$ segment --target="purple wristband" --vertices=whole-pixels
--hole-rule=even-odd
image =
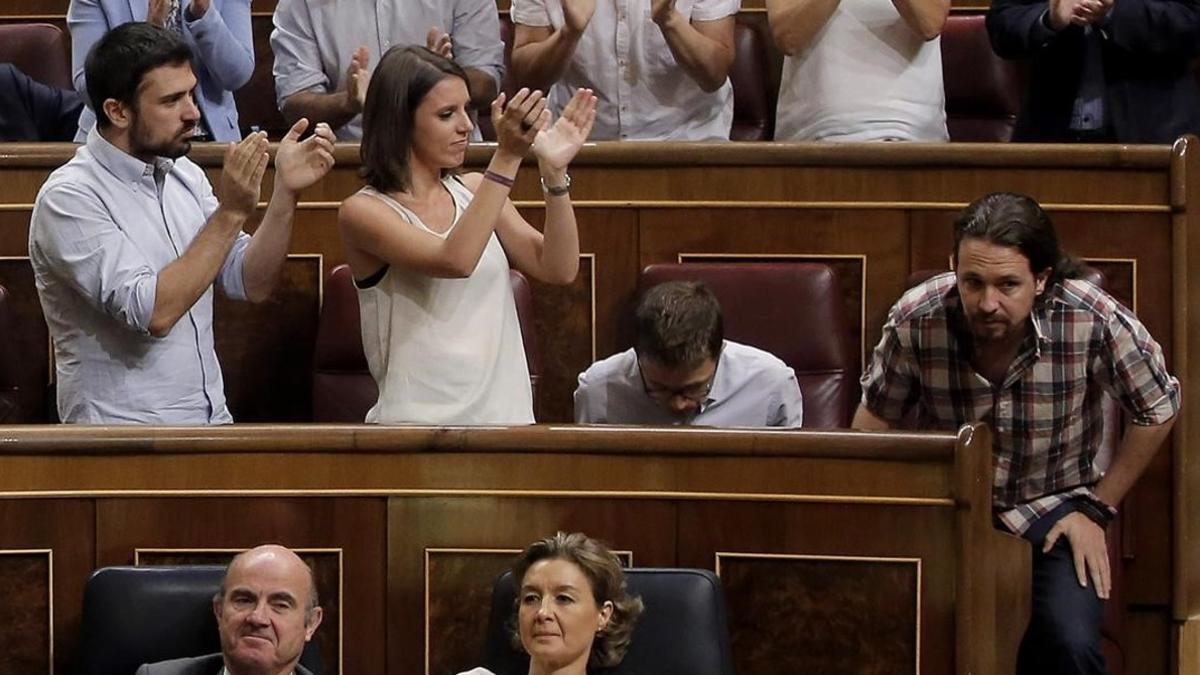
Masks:
[[[489,169],[485,171],[484,178],[492,181],[511,189],[514,185],[515,179],[504,176]]]

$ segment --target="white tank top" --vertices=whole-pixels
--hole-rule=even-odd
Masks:
[[[908,26],[892,3],[881,0],[843,0],[807,50],[784,60],[777,110],[775,140],[874,141],[878,140],[947,141],[940,37],[926,42]]]
[[[390,424],[470,425],[485,424],[534,424],[530,380],[515,303],[510,284],[508,259],[494,231],[473,273],[464,279],[436,278],[392,265],[372,287],[358,289],[363,345],[369,368],[379,388],[379,399],[367,414],[366,422]],[[442,180],[455,202],[454,222],[446,233],[433,232],[412,212],[394,199],[367,186],[359,192],[379,199],[396,211],[405,223],[444,239],[452,231],[474,194],[454,177]]]

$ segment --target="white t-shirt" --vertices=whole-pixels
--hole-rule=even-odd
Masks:
[[[806,51],[784,59],[777,110],[775,140],[788,141],[822,140],[843,141],[903,140],[943,142],[948,140],[945,119],[945,104],[940,37],[926,42],[904,20],[889,0],[843,0]]]
[[[578,88],[591,88],[598,98],[596,119],[590,137],[594,140],[728,140],[733,117],[732,87],[728,79],[716,92],[705,92],[674,58],[661,31],[651,18],[651,0],[619,0],[597,2],[595,12],[578,44],[561,80],[552,87],[550,99],[557,115]],[[512,0],[511,13],[514,23],[530,26],[550,26],[557,31],[565,21],[560,0]],[[690,21],[713,21],[737,14],[741,0],[676,0],[675,9]]]

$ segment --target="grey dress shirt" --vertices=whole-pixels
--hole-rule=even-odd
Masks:
[[[574,398],[576,423],[607,424],[702,425],[716,427],[801,427],[803,417],[802,396],[793,370],[772,354],[753,347],[725,340],[708,398],[693,416],[679,416],[672,413],[646,394],[635,351],[630,349],[595,363],[579,376]]]
[[[174,161],[158,158],[150,165],[116,148],[94,130],[72,159],[50,175],[38,194],[31,219],[29,249],[36,285],[54,347],[59,416],[64,422],[186,424],[227,423],[232,421],[224,396],[222,374],[215,354],[212,321],[213,288],[209,288],[164,338],[150,336],[149,325],[155,304],[158,272],[181,256],[219,206],[203,170],[185,157]],[[240,233],[217,278],[227,296],[244,300],[242,264],[250,236]]]
[[[346,89],[346,72],[357,47],[366,46],[370,53],[370,69],[375,67],[383,53],[395,45],[426,45],[426,35],[431,27],[436,26],[451,36],[455,61],[461,66],[487,72],[499,86],[504,70],[504,49],[501,41],[497,8],[494,0],[279,0],[273,16],[274,28],[270,40],[275,59],[273,70],[279,107],[292,94],[307,91],[327,93]],[[335,131],[340,141],[361,139],[361,115]]]

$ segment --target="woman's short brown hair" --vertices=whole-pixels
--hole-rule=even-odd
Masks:
[[[613,605],[613,612],[605,628],[598,633],[593,643],[588,663],[588,668],[604,668],[618,665],[627,651],[637,619],[643,610],[641,598],[628,594],[625,577],[620,561],[603,543],[578,532],[569,534],[560,531],[553,536],[535,542],[527,547],[512,565],[513,579],[519,589],[529,568],[538,561],[560,559],[575,563],[589,580],[597,607],[609,600]],[[520,648],[519,630],[514,630],[514,644]],[[521,603],[519,591],[513,615]]]
[[[360,145],[361,175],[370,186],[382,192],[406,190],[411,182],[410,156],[412,148],[415,110],[433,87],[448,76],[460,77],[469,88],[469,81],[462,67],[424,47],[414,46],[395,46],[384,54],[371,77],[363,109],[363,137]]]

